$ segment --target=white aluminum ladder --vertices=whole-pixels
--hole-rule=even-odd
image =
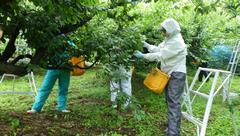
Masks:
[[[11,74],[3,74],[0,81],[0,84],[2,84],[5,77],[11,77],[13,78],[12,83],[12,90],[6,91],[0,91],[0,94],[31,94],[35,95],[37,94],[37,90],[34,78],[34,75],[32,71],[27,74],[30,90],[31,91],[26,92],[28,91],[15,91],[15,82],[17,75]]]
[[[229,62],[227,69],[227,71],[230,71],[233,75],[231,76],[235,76],[234,75],[236,71],[239,60],[240,50],[240,40],[238,40],[233,48],[233,49]]]
[[[229,83],[230,84],[225,87],[225,88],[228,87],[230,88],[231,86],[231,81],[234,76],[236,72],[237,67],[239,62],[240,50],[240,40],[238,40],[233,48],[229,62],[227,67],[227,71],[230,71],[232,75],[231,76]],[[233,92],[229,92],[230,97],[229,95],[230,99],[231,97],[232,96],[237,96],[237,94]],[[223,100],[224,102],[227,98],[227,94],[223,94]],[[225,89],[228,90],[230,89]]]
[[[199,67],[189,88],[188,87],[187,82],[186,84],[187,88],[186,86],[183,96],[182,108],[183,110],[182,114],[184,118],[185,118],[191,122],[196,125],[197,129],[197,135],[200,136],[205,136],[209,117],[214,98],[221,90],[226,91],[225,89],[221,89],[227,84],[228,84],[231,77],[231,72],[227,71],[214,69],[206,68]],[[193,104],[196,97],[197,96],[202,97],[206,99],[207,103],[206,105],[205,112],[202,119],[195,117],[195,116],[192,109],[192,104]],[[199,75],[200,71],[206,71],[210,73],[208,75],[196,90],[194,87],[195,85]],[[207,80],[212,74],[213,76],[213,82],[212,82],[210,90],[203,90],[202,92],[201,88],[203,87]],[[191,97],[190,93],[193,94],[193,97]],[[219,80],[221,84],[219,86]],[[222,78],[218,78],[221,76],[222,76]],[[186,109],[184,112],[184,108]]]
[[[235,116],[234,115],[233,109],[231,105],[230,95],[231,95],[229,91],[231,85],[231,81],[233,77],[235,74],[239,60],[240,50],[240,40],[238,40],[233,48],[233,49],[229,62],[227,69],[227,71],[219,70],[215,69],[203,68],[200,67],[197,71],[193,80],[190,87],[188,87],[188,83],[186,81],[186,86],[183,95],[183,100],[182,105],[185,109],[186,110],[182,112],[183,117],[184,117],[191,122],[196,125],[197,129],[197,135],[200,136],[205,136],[207,127],[208,120],[210,113],[214,97],[218,94],[221,89],[223,90],[223,101],[227,100],[228,104],[231,114],[232,122],[233,120],[234,130],[235,136],[238,136],[238,130]],[[192,109],[192,105],[194,101],[196,96],[199,96],[204,98],[207,99],[207,104],[205,110],[204,116],[202,120],[198,118],[194,117],[194,114]],[[193,89],[197,80],[197,78],[199,75],[200,71],[208,71],[209,73],[208,75],[199,87],[198,89],[194,90]],[[201,87],[205,84],[207,80],[211,75],[212,74],[214,74],[214,77],[211,88],[208,94],[204,93],[205,92],[200,92]],[[217,80],[221,80],[221,84],[217,87]],[[222,79],[219,79],[220,74],[222,75]],[[191,98],[190,92],[191,93],[193,93],[193,97]]]

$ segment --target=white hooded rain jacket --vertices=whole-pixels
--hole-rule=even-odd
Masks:
[[[161,43],[157,46],[152,45],[148,44],[147,48],[150,53],[144,54],[144,58],[150,61],[156,61],[161,62],[161,70],[168,74],[169,75],[171,75],[172,72],[181,72],[186,73],[186,62],[187,48],[182,37],[180,33],[181,30],[179,25],[178,22],[173,19],[166,19],[161,25],[166,31],[169,36]]]

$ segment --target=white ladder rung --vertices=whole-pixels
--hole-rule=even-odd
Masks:
[[[7,92],[0,92],[0,94],[34,94],[34,92],[19,92],[11,91],[13,92],[9,91],[5,91]]]
[[[15,77],[17,76],[13,74],[5,74],[2,76],[6,76]]]
[[[185,112],[182,112],[183,117],[190,121],[191,122],[201,127],[202,125],[202,121],[199,120],[199,119],[192,116]]]
[[[203,97],[207,99],[209,98],[209,95],[196,91],[190,91],[193,93],[199,96]]]
[[[240,48],[239,47],[235,47],[234,49],[233,47],[233,52],[239,52]]]
[[[237,65],[236,64],[238,63],[234,62],[236,63],[232,62],[229,62],[229,64]]]

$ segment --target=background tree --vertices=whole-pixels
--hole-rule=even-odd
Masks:
[[[123,0],[77,0],[73,1],[65,0],[42,0],[44,1],[34,0],[30,1],[26,0],[17,0],[5,3],[0,5],[0,13],[1,23],[5,28],[4,38],[0,39],[6,43],[1,45],[2,52],[0,56],[0,73],[13,73],[19,75],[23,75],[27,73],[27,65],[34,64],[45,67],[45,59],[47,55],[46,51],[57,45],[49,45],[52,38],[61,33],[72,32],[72,37],[82,51],[81,55],[84,55],[87,60],[93,60],[97,56],[101,55],[101,62],[108,71],[112,68],[116,68],[119,64],[128,65],[133,62],[132,53],[137,49],[141,49],[142,46],[141,41],[146,40],[152,44],[158,44],[164,39],[159,30],[160,22],[167,18],[172,17],[179,21],[182,28],[182,33],[185,40],[188,45],[189,53],[188,62],[191,62],[193,59],[204,60],[206,55],[204,48],[210,48],[216,43],[221,42],[233,44],[239,35],[239,18],[238,14],[239,8],[239,1],[226,1],[222,0],[210,1],[197,0],[191,1],[186,0],[178,1],[174,0],[168,1],[163,1]],[[16,39],[25,39],[27,46],[33,50],[33,54],[24,54],[20,56],[16,56]],[[31,59],[30,63],[23,66],[18,64],[17,61],[26,57]]]
[[[54,48],[54,45],[49,45],[52,38],[61,33],[66,33],[75,30],[79,27],[84,25],[87,21],[91,19],[94,13],[95,9],[90,7],[95,4],[97,4],[97,1],[71,1],[66,0],[60,1],[37,1],[19,0],[15,1],[7,4],[1,5],[0,9],[1,23],[5,27],[4,38],[8,38],[9,40],[6,44],[5,48],[2,52],[0,56],[0,63],[1,61],[0,70],[3,73],[11,73],[19,75],[25,75],[27,72],[27,67],[17,66],[11,62],[17,62],[16,60],[10,61],[10,59],[14,54],[16,50],[16,46],[15,42],[18,36],[20,36],[26,40],[28,47],[34,49],[34,54],[25,54],[22,56],[17,56],[16,59],[27,57],[31,59],[30,63],[39,65],[44,67],[46,61],[44,55],[47,55],[46,52],[49,48]],[[8,69],[5,68],[8,67]]]

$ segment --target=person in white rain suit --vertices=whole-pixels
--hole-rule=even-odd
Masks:
[[[134,55],[138,58],[143,58],[150,61],[156,61],[161,62],[161,70],[166,73],[170,76],[170,79],[165,89],[165,93],[168,109],[168,117],[167,136],[178,136],[180,135],[181,113],[181,109],[180,98],[184,90],[185,81],[186,77],[186,62],[187,48],[185,43],[180,32],[181,30],[179,24],[176,20],[175,20],[171,18],[164,20],[161,24],[161,28],[160,28],[164,33],[166,37],[164,41],[157,46],[151,45],[145,42],[142,43],[144,43],[144,47],[148,49],[149,53],[145,54],[141,53],[140,51],[136,51]]]
[[[3,32],[3,28],[0,24],[0,40],[2,38]]]
[[[110,82],[111,100],[111,101],[113,104],[113,108],[117,108],[117,101],[116,101],[118,96],[120,92],[123,92],[126,97],[126,100],[124,104],[124,107],[127,107],[131,102],[132,91],[131,80],[132,76],[133,68],[127,69],[123,67],[125,66],[120,65],[118,69],[114,71],[111,72],[116,73],[117,73],[117,78],[116,78],[112,75]]]

